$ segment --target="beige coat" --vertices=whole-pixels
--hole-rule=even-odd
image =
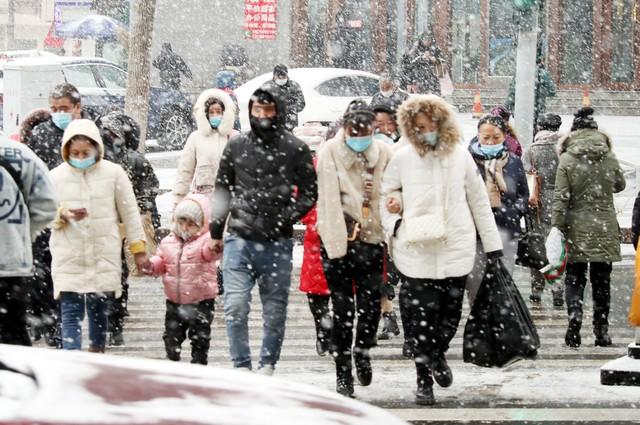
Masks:
[[[50,245],[52,257],[52,274],[56,299],[64,291],[83,293],[114,291],[118,297],[121,290],[121,251],[122,243],[119,230],[119,222],[124,224],[127,240],[134,241],[130,246],[132,252],[144,252],[145,235],[132,186],[125,171],[118,165],[102,159],[104,151],[99,132],[91,120],[74,120],[65,131],[61,151],[65,162],[51,171],[51,178],[54,184],[61,208],[87,208],[88,217],[78,222],[67,223],[58,218],[53,224]],[[66,146],[71,138],[77,135],[84,135],[95,141],[99,147],[100,160],[85,171],[69,166]]]
[[[408,143],[396,152],[387,167],[382,184],[382,194],[380,208],[394,263],[398,270],[405,276],[424,279],[442,279],[466,275],[472,271],[476,249],[476,231],[480,236],[486,252],[501,250],[502,246],[483,181],[469,152],[459,141],[460,133],[454,121],[453,113],[443,99],[433,95],[414,97],[406,101],[399,111],[401,129]],[[406,224],[407,218],[418,217],[426,212],[445,215],[445,240],[429,242],[409,242]],[[428,110],[440,124],[439,138],[435,149],[429,149],[421,142],[413,128],[412,118],[419,110]],[[383,204],[388,196],[401,196],[403,211],[399,214],[390,214]],[[395,235],[394,230],[399,219],[401,223]]]
[[[199,97],[194,107],[194,113],[198,130],[191,133],[182,151],[177,171],[176,180],[173,192],[176,204],[191,191],[198,192],[207,192],[213,190],[220,160],[224,149],[230,137],[238,133],[233,128],[235,117],[235,106],[229,95],[220,89],[210,89],[203,92]],[[219,99],[225,106],[222,121],[218,129],[213,129],[207,119],[206,102],[213,98]]]
[[[384,235],[382,227],[379,208],[380,196],[380,185],[383,173],[392,155],[391,147],[383,142],[374,140],[372,145],[363,153],[369,164],[375,164],[373,179],[373,187],[371,203],[371,212],[368,219],[364,219],[362,211],[365,177],[367,166],[358,158],[357,154],[346,146],[344,133],[341,129],[336,136],[325,144],[319,154],[317,173],[318,177],[318,231],[329,258],[333,259],[343,257],[347,252],[347,232],[344,213],[348,214],[361,224],[361,240],[367,243],[375,244],[384,242]]]

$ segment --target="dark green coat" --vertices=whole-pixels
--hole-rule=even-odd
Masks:
[[[556,177],[553,206],[552,225],[559,228],[567,238],[569,245],[569,262],[611,262],[620,260],[620,244],[619,227],[615,212],[613,194],[622,191],[626,184],[622,170],[611,149],[611,142],[606,135],[596,130],[584,129],[572,132],[563,145]]]

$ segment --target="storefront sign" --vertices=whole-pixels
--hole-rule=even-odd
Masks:
[[[277,6],[277,0],[245,0],[245,38],[255,40],[275,40],[277,31],[277,16],[276,12]]]

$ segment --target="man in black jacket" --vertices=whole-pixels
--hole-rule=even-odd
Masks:
[[[222,250],[222,238],[226,223],[229,234],[224,241],[223,271],[225,290],[225,316],[232,360],[236,368],[252,368],[247,323],[250,305],[251,290],[258,281],[263,310],[264,331],[258,371],[268,375],[272,374],[279,357],[284,337],[291,269],[293,225],[315,205],[317,197],[317,184],[310,149],[285,129],[286,110],[284,94],[277,86],[267,83],[254,92],[249,103],[251,131],[232,138],[225,148],[220,164],[215,188],[211,226],[212,250],[218,252]]]
[[[272,82],[282,89],[284,93],[284,98],[286,106],[285,122],[285,126],[287,130],[291,131],[298,126],[298,113],[302,111],[306,105],[303,93],[299,84],[289,78],[287,65],[282,64],[274,66]]]

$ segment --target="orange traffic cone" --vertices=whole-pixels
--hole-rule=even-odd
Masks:
[[[474,94],[474,97],[472,113],[473,118],[480,119],[483,115],[483,105],[482,107],[481,99],[480,90],[476,90]]]
[[[585,107],[589,107],[591,104],[590,100],[590,96],[588,88],[585,88],[583,92],[582,106]]]

